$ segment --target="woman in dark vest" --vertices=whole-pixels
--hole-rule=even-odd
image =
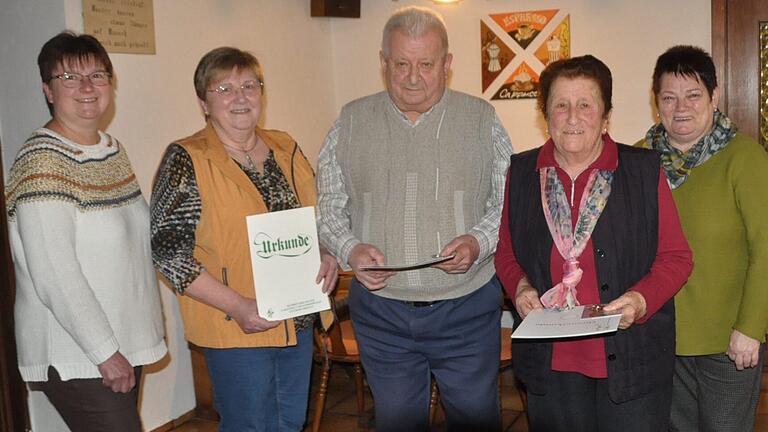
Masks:
[[[615,143],[606,131],[611,112],[612,77],[608,67],[595,57],[588,55],[551,63],[541,75],[539,102],[551,138],[541,147],[512,157],[495,263],[500,280],[514,302],[517,322],[537,308],[565,309],[588,304],[606,304],[605,311],[622,313],[618,331],[604,336],[549,340],[531,340],[513,345],[514,373],[528,389],[528,411],[531,431],[659,431],[667,429],[675,348],[673,298],[692,270],[692,254],[683,235],[674,202],[660,167],[658,153]]]

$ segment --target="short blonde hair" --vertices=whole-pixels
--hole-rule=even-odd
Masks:
[[[258,60],[254,55],[246,51],[231,47],[221,47],[211,50],[202,57],[197,66],[194,75],[194,83],[196,94],[200,100],[205,100],[208,87],[212,81],[216,80],[220,76],[225,73],[229,73],[234,69],[251,69],[262,84],[264,83],[262,70]]]

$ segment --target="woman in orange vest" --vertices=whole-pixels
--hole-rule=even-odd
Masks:
[[[314,314],[281,321],[270,321],[258,316],[245,216],[314,205],[316,200],[314,172],[295,141],[285,132],[263,129],[257,126],[261,110],[264,80],[258,61],[251,53],[224,46],[210,51],[200,61],[194,75],[195,89],[207,121],[206,127],[192,136],[175,141],[167,149],[155,179],[151,205],[151,224],[153,259],[158,270],[177,291],[187,340],[203,348],[212,382],[216,407],[221,417],[220,431],[298,431],[303,428],[309,390]],[[337,274],[336,259],[321,248],[321,263],[316,282],[323,281],[323,292],[329,293],[335,285]],[[332,319],[330,313],[321,313],[323,324],[328,325]]]

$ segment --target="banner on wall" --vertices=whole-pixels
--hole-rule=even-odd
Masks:
[[[481,79],[482,91],[485,97],[492,100],[503,100],[529,98],[537,98],[539,77],[546,65],[557,60],[570,57],[571,46],[570,25],[570,16],[565,11],[558,9],[491,14],[481,18],[480,28],[481,56]]]

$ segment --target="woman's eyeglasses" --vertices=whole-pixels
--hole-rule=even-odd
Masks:
[[[79,73],[65,72],[61,74],[53,76],[51,80],[56,79],[60,79],[64,87],[69,88],[74,88],[79,87],[86,78],[87,78],[93,86],[105,86],[110,84],[112,74],[105,71],[97,71],[87,75],[84,75]]]
[[[215,92],[220,96],[226,98],[234,96],[239,88],[245,97],[251,97],[261,93],[261,89],[264,83],[258,80],[250,80],[245,82],[238,86],[231,83],[222,83],[211,89],[206,90],[209,92]]]

